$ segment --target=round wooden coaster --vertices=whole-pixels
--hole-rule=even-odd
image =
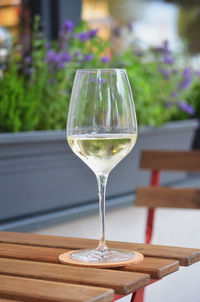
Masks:
[[[111,262],[101,263],[83,262],[79,261],[81,262],[75,260],[70,257],[71,255],[74,251],[70,251],[59,255],[59,261],[64,264],[68,264],[78,266],[82,266],[102,268],[115,267],[120,267],[125,266],[129,264],[137,264],[143,261],[144,257],[141,253],[133,251],[135,255],[132,259],[124,261],[116,262],[115,263]]]

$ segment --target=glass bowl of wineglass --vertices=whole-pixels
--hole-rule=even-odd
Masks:
[[[73,151],[95,174],[97,179],[99,195],[99,209],[101,237],[98,245],[96,249],[92,249],[73,251],[68,255],[68,259],[75,264],[92,265],[96,266],[101,265],[119,266],[119,265],[137,258],[138,254],[133,251],[124,251],[112,249],[106,246],[105,237],[105,195],[107,179],[110,172],[132,149],[136,143],[137,135],[137,123],[136,116],[132,94],[127,74],[124,69],[83,69],[76,72],[70,103],[67,122],[67,140],[69,145]],[[61,262],[65,262],[64,254],[59,257]]]

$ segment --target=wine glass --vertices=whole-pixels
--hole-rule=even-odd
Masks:
[[[137,123],[132,94],[127,74],[125,70],[121,69],[83,69],[76,72],[71,98],[68,116],[67,127],[67,139],[70,146],[73,151],[84,163],[90,167],[95,174],[97,179],[99,194],[99,209],[101,236],[97,249],[80,250],[72,252],[70,258],[81,263],[119,263],[131,259],[135,256],[135,252],[110,249],[106,246],[105,237],[105,195],[107,179],[110,172],[131,150],[134,146],[137,138]]]

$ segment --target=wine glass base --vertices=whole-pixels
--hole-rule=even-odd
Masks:
[[[96,263],[102,262],[101,263],[109,262],[113,263],[117,262],[126,261],[131,259],[135,256],[134,252],[121,251],[119,250],[110,249],[103,251],[95,249],[90,249],[92,250],[83,250],[72,252],[70,256],[73,260],[78,261],[89,263],[87,262]]]
[[[70,251],[59,256],[60,263],[61,262],[79,266],[102,267],[118,267],[133,263],[137,264],[143,260],[143,255],[137,252],[133,251],[126,251],[111,249],[105,250],[107,251],[102,251],[95,249],[88,249],[86,250]]]

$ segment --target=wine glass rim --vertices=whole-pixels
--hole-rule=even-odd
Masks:
[[[117,71],[126,72],[126,69],[116,68],[93,68],[95,69],[89,68],[91,69],[77,69],[77,72],[90,72],[105,71]]]

